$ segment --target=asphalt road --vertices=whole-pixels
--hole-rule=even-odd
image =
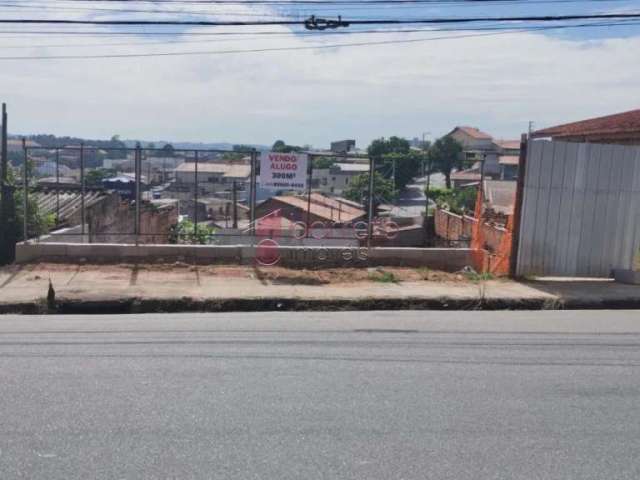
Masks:
[[[0,317],[0,479],[430,479],[639,479],[640,471],[640,312],[356,312],[94,317]]]

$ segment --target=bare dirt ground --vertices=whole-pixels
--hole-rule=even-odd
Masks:
[[[382,282],[389,283],[422,281],[467,283],[473,280],[463,273],[450,273],[424,268],[395,267],[373,268],[333,268],[320,270],[292,269],[281,267],[268,267],[225,265],[198,266],[181,262],[167,264],[124,264],[108,265],[48,263],[36,263],[26,266],[27,270],[54,272],[79,272],[98,271],[105,279],[116,278],[133,269],[142,272],[156,273],[169,272],[197,272],[201,276],[239,279],[244,278],[283,284],[314,285],[347,284],[358,282]],[[10,266],[2,269],[7,273],[18,266]],[[35,273],[33,278],[28,278],[32,280],[41,280]]]

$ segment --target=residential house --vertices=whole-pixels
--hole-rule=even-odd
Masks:
[[[174,169],[175,180],[176,186],[186,189],[188,191],[195,191],[196,177],[197,180],[199,192],[206,194],[212,194],[227,191],[232,191],[234,181],[239,190],[248,190],[247,186],[251,175],[251,166],[247,164],[209,163],[198,163],[197,168],[195,162],[185,162]]]
[[[258,205],[256,209],[256,218],[264,217],[278,211],[280,216],[285,218],[294,223],[301,222],[311,227],[316,222],[320,222],[327,227],[351,224],[363,220],[366,216],[365,210],[359,205],[348,200],[337,197],[330,197],[317,193],[312,193],[310,197],[306,195],[297,196],[289,195],[272,197]]]
[[[482,175],[490,179],[512,179],[517,177],[520,146],[520,140],[497,140],[490,135],[476,128],[467,126],[459,126],[447,134],[462,144],[464,159],[471,167],[467,169],[453,173],[451,177],[453,188],[475,184],[481,180]]]
[[[476,128],[467,126],[457,126],[447,135],[458,141],[463,147],[463,153],[465,161],[470,165],[484,161],[484,168],[485,174],[491,175],[500,173],[500,168],[498,162],[498,153],[492,136]]]
[[[349,187],[355,177],[369,172],[369,167],[368,163],[339,163],[335,163],[326,169],[318,169],[313,171],[312,188],[316,189],[324,193],[342,195]]]
[[[629,145],[640,145],[640,109],[629,111],[560,125],[532,132],[532,138],[548,138],[571,142],[582,142]]]

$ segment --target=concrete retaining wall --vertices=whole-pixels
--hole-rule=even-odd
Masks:
[[[24,263],[36,260],[70,262],[107,263],[126,262],[157,263],[179,261],[193,261],[201,264],[212,263],[229,263],[254,264],[261,253],[256,247],[245,246],[169,245],[88,244],[23,242],[17,245],[16,263]],[[400,266],[423,267],[447,271],[458,271],[467,265],[482,271],[484,252],[468,249],[432,248],[434,249],[381,247],[369,249],[361,247],[297,247],[291,246],[277,248],[278,266],[306,268],[322,268],[360,266]]]

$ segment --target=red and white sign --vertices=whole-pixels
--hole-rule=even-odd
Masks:
[[[306,154],[290,153],[264,152],[261,154],[260,169],[260,186],[263,188],[279,190],[305,190],[307,187],[307,179],[308,157]]]

